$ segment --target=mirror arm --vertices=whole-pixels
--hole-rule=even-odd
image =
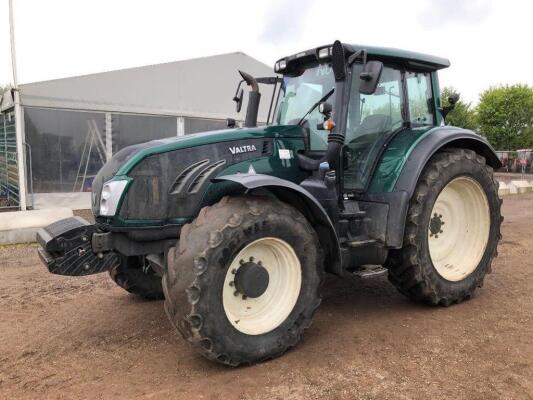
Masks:
[[[448,114],[455,108],[455,104],[447,106],[446,106],[439,108],[439,112],[440,111],[442,115],[444,120],[445,120]]]
[[[241,87],[241,86],[244,81],[245,80],[241,80],[238,85],[234,96],[232,100],[236,102],[238,101],[238,98],[239,90]]]
[[[367,58],[367,51],[365,50],[358,50],[349,57],[347,62],[347,66],[350,67],[357,59],[358,58],[362,56],[363,58],[363,64],[366,64]]]

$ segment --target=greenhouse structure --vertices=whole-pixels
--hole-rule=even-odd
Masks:
[[[226,118],[243,121],[246,103],[238,114],[232,99],[240,78],[239,69],[258,77],[273,75],[272,68],[243,53],[233,53],[175,62],[27,84],[19,85],[20,111],[17,118],[13,90],[6,91],[0,100],[0,209],[43,209],[52,207],[89,208],[92,179],[105,162],[116,152],[126,146],[152,140],[226,128]],[[260,120],[266,121],[271,92],[266,87],[260,112]]]

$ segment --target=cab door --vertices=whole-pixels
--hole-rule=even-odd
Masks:
[[[345,140],[343,182],[344,192],[359,192],[364,191],[371,177],[372,171],[385,143],[392,134],[403,127],[407,119],[405,103],[405,92],[403,82],[403,73],[400,69],[389,66],[384,67],[375,92],[370,95],[359,94],[359,73],[360,65],[355,65],[353,74],[354,78],[350,88],[350,100],[348,106]]]
[[[395,173],[396,160],[381,160],[385,149],[391,146],[399,146],[402,151],[402,144],[415,140],[433,127],[436,123],[432,80],[430,72],[416,71],[411,71],[390,66],[385,66],[374,94],[370,95],[359,94],[358,85],[352,82],[348,111],[344,163],[343,193],[357,193],[366,192],[375,178],[376,170],[379,176]],[[353,76],[360,76],[355,72]],[[386,167],[390,164],[391,168]]]

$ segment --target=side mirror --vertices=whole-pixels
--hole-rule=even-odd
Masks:
[[[360,82],[359,89],[360,93],[368,95],[374,94],[376,90],[383,68],[383,63],[379,61],[368,61],[363,67],[363,69],[360,75]]]
[[[236,111],[238,114],[241,110],[243,101],[243,89],[241,88],[238,92],[233,98],[233,101],[236,102]]]
[[[450,94],[447,100],[448,101],[448,105],[443,107],[440,109],[443,117],[445,119],[449,112],[453,110],[454,109],[456,104],[458,103],[460,96],[458,93],[454,93]]]
[[[448,98],[448,103],[451,105],[455,106],[455,104],[459,101],[460,95],[457,93],[452,93]]]

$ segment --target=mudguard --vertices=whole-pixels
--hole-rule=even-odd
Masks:
[[[487,164],[496,169],[501,167],[501,163],[493,148],[485,138],[472,131],[454,127],[440,127],[434,129],[412,149],[391,192],[383,193],[367,193],[361,196],[362,200],[373,202],[386,203],[393,212],[389,212],[386,224],[386,245],[391,248],[402,248],[405,224],[410,201],[423,170],[430,158],[441,149],[449,147],[470,149],[483,156],[487,160]]]
[[[316,199],[306,190],[300,186],[290,181],[267,175],[261,174],[234,174],[232,175],[221,176],[211,180],[214,182],[230,181],[238,184],[249,191],[261,189],[269,192],[281,200],[293,206],[303,213],[313,226],[317,232],[321,244],[325,252],[325,263],[327,271],[340,275],[342,274],[341,253],[339,242],[336,231],[333,224],[326,211]]]
[[[410,198],[413,193],[422,171],[429,160],[436,152],[445,147],[465,148],[472,150],[486,158],[487,164],[497,170],[502,165],[495,151],[486,139],[472,131],[453,127],[443,127],[434,130],[414,148],[409,156],[395,185],[394,191],[407,191]]]

